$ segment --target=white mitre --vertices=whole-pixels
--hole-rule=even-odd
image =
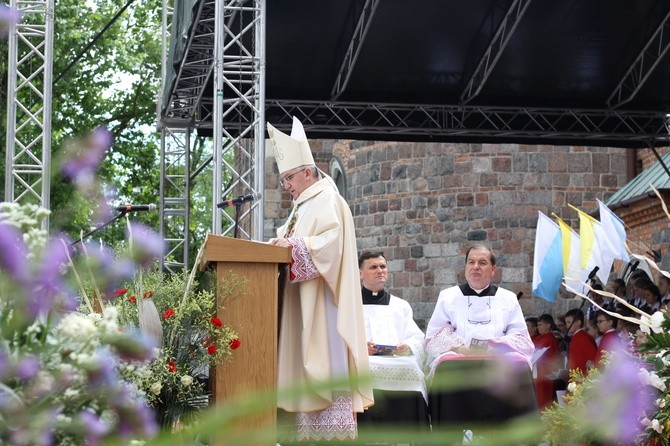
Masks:
[[[298,167],[315,164],[302,124],[296,117],[293,117],[293,124],[290,136],[278,130],[269,123],[267,125],[269,136],[274,148],[275,156],[278,168],[280,174]]]

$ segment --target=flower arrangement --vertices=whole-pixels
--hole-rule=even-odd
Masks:
[[[210,291],[198,288],[198,283],[189,276],[186,271],[163,278],[158,270],[138,276],[131,287],[116,290],[114,304],[119,313],[119,321],[123,326],[138,327],[142,325],[141,319],[153,314],[154,322],[160,329],[156,331],[160,347],[156,359],[150,362],[121,364],[121,376],[134,383],[155,410],[160,424],[171,428],[177,423],[183,423],[192,415],[208,405],[209,390],[206,385],[210,367],[229,360],[234,352],[242,343],[235,331],[216,316],[217,306],[214,294]],[[226,293],[245,293],[246,281],[234,277]]]

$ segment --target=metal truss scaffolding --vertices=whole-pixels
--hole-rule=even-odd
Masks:
[[[264,107],[265,103],[264,88],[264,55],[265,41],[264,29],[265,0],[217,1],[215,13],[215,26],[216,32],[214,46],[215,58],[213,120],[214,164],[213,222],[212,233],[229,234],[235,230],[235,213],[216,212],[216,203],[231,195],[251,192],[260,193],[264,186],[264,138],[265,128]],[[245,214],[240,215],[237,230],[246,238],[261,238],[263,233],[263,200],[257,200]],[[222,215],[228,223],[226,230],[222,232]],[[222,183],[226,174],[227,185]]]
[[[12,0],[9,6],[21,12],[22,20],[10,34],[9,39],[6,156],[5,201],[11,202],[36,204],[47,209],[49,208],[51,157],[51,102],[53,54],[54,0],[35,1]],[[48,228],[48,219],[43,222],[44,229]]]
[[[579,141],[583,144],[590,140],[599,141],[606,140],[611,144],[619,146],[626,143],[652,141],[661,143],[670,141],[667,129],[667,118],[664,112],[649,112],[539,108],[494,107],[434,105],[414,105],[336,102],[267,100],[266,114],[272,116],[278,127],[290,128],[291,116],[298,116],[312,133],[321,137],[352,138],[362,134],[375,135],[381,139],[451,141],[459,137],[478,138],[521,138],[546,141],[557,140]]]
[[[161,263],[162,270],[171,273],[178,272],[188,267],[189,253],[189,245],[190,177],[190,162],[191,134],[190,129],[173,129],[164,126],[161,130],[161,149],[160,166],[161,170],[160,193],[160,207],[161,217],[159,233],[166,244],[166,254]]]
[[[265,0],[201,0],[193,12],[194,24],[185,40],[184,56],[175,74],[174,82],[162,93],[167,100],[159,116],[163,140],[178,129],[196,129],[211,128],[213,137],[212,233],[226,235],[234,233],[244,238],[259,239],[263,234],[263,200],[258,200],[240,216],[235,216],[235,209],[219,210],[217,204],[238,194],[259,193],[264,189],[264,134],[265,120],[264,116]],[[170,184],[167,159],[168,145],[162,144],[166,162],[162,170],[162,184]],[[164,205],[161,209],[164,225],[169,215],[168,204],[179,197],[161,198]],[[187,216],[190,210],[188,197],[183,197],[184,212]],[[181,159],[187,163],[189,147],[187,142]],[[166,231],[165,240],[177,247],[177,238],[169,238]],[[183,246],[188,246],[187,228],[183,235]],[[212,79],[215,91],[206,91]],[[190,188],[186,187],[180,193],[187,194]],[[173,264],[166,260],[165,267],[169,268]]]

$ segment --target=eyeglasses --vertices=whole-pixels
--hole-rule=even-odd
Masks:
[[[473,310],[473,303],[469,295],[468,298],[468,322],[472,324],[479,324],[483,325],[491,323],[491,299],[489,295],[486,306],[476,305]]]
[[[306,167],[297,171],[292,174],[288,175],[279,181],[280,187],[284,188],[287,183],[288,182],[292,181],[293,177],[297,174],[307,169]]]

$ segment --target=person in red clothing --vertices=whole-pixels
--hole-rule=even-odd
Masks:
[[[595,361],[597,365],[600,365],[604,352],[612,353],[613,352],[619,352],[624,350],[624,346],[617,330],[616,331],[618,319],[613,317],[601,310],[596,313],[596,321],[599,332],[602,334],[602,338],[597,350]]]
[[[578,370],[585,376],[589,368],[595,364],[595,358],[597,350],[597,346],[594,338],[586,332],[584,325],[584,313],[579,309],[576,308],[568,311],[565,315],[566,326],[569,328],[570,341],[568,349],[568,370]]]
[[[527,317],[526,319],[525,317],[526,324],[531,340],[533,341],[539,336],[538,327],[538,318],[536,317]]]
[[[546,377],[558,369],[558,362],[559,358],[558,349],[558,343],[553,333],[554,325],[553,317],[549,314],[542,314],[538,319],[538,336],[533,341],[536,349],[547,348],[545,352],[538,360],[536,364],[537,370],[537,375],[534,382],[538,406],[540,410],[546,409],[553,403],[555,394],[555,380]]]

